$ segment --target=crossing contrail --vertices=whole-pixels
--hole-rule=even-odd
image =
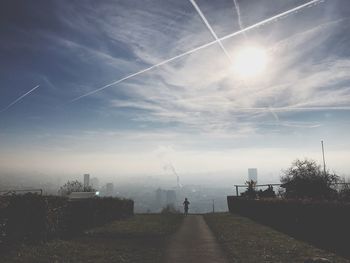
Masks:
[[[239,26],[242,31],[244,28],[244,27],[241,17],[240,6],[239,8],[238,0],[233,0],[234,6],[237,14]]]
[[[0,111],[0,113],[2,113],[6,111],[11,107],[20,101],[25,97],[34,91],[38,88],[39,88],[40,85],[38,85],[36,86],[24,94],[22,95],[14,101],[11,103],[6,107]]]
[[[144,73],[168,63],[198,51],[213,45],[219,42],[236,36],[259,27],[263,25],[293,13],[310,6],[326,1],[327,0],[313,0],[298,6],[289,10],[276,15],[264,20],[233,33],[227,35],[218,39],[202,45],[193,49],[173,57],[169,59],[167,59],[149,67],[129,75],[111,83],[105,85],[97,89],[91,91],[78,97],[77,97],[70,101],[71,103],[81,99],[88,96],[92,95],[107,88],[118,84],[133,77],[137,76]]]
[[[305,107],[291,107],[285,106],[287,107],[252,107],[238,108],[234,108],[230,109],[233,111],[246,112],[254,111],[263,112],[281,112],[279,113],[286,112],[309,111],[350,111],[350,106],[325,106]]]
[[[227,57],[230,63],[232,64],[232,59],[231,57],[222,43],[219,39],[209,23],[204,15],[195,1],[196,0],[189,0],[194,7],[197,12],[210,32],[214,38],[220,46],[224,53]]]
[[[288,15],[296,12],[307,7],[326,1],[327,0],[313,0],[301,5],[300,5],[296,7],[264,20],[250,26],[246,27],[243,29],[227,35],[219,39],[221,41],[231,38],[244,33],[251,30],[261,26],[268,23],[272,22],[278,19]],[[212,42],[216,43],[216,41],[214,41]]]

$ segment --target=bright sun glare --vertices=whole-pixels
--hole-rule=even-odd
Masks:
[[[236,54],[233,58],[234,62],[233,63],[233,68],[236,73],[239,77],[247,78],[256,76],[260,74],[265,70],[267,66],[268,60],[267,52],[262,48],[258,47],[244,47],[236,53]]]

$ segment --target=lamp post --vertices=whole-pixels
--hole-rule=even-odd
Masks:
[[[325,161],[324,148],[324,144],[323,140],[321,140],[322,152],[323,158],[323,162],[324,174],[326,174],[326,166]]]

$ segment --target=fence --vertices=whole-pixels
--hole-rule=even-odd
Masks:
[[[41,189],[12,189],[10,190],[2,190],[0,191],[0,195],[5,196],[16,194],[21,194],[32,193],[36,193],[41,195],[43,194],[43,190]]]

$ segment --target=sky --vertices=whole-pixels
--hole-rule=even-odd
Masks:
[[[199,183],[203,174],[219,177],[224,174],[234,179],[246,174],[249,167],[258,167],[260,181],[277,182],[281,174],[296,158],[310,158],[322,163],[321,140],[324,140],[327,168],[342,175],[350,175],[350,25],[350,4],[348,0],[329,0],[319,1],[255,27],[250,26],[309,2],[304,0],[237,0],[237,7],[232,0],[199,0],[195,1],[217,38],[222,40],[136,75],[114,85],[108,85],[125,77],[214,41],[215,37],[189,0],[172,1],[168,0],[3,0],[0,4],[0,173],[82,174],[87,172],[97,176],[117,175],[125,177],[136,174],[169,176],[173,171],[166,168],[172,165],[182,177],[198,178]],[[250,46],[258,47],[267,56],[266,68],[258,74],[248,77],[239,75],[234,69],[235,59],[241,50]],[[245,28],[249,30],[226,37]],[[248,68],[256,62],[248,60]]]

